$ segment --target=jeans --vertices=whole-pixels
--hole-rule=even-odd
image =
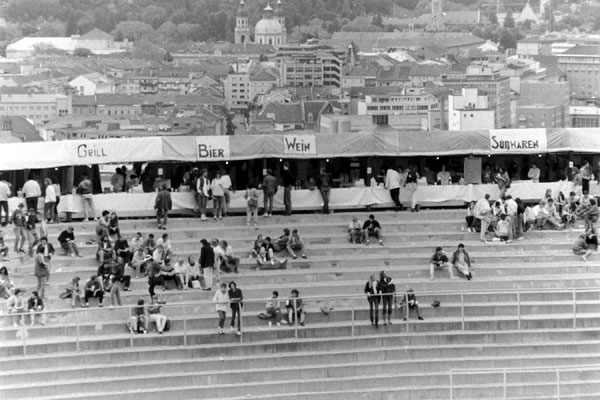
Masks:
[[[45,292],[45,287],[48,280],[48,276],[47,275],[45,276],[38,276],[37,278],[38,284],[37,282],[37,287],[36,289],[40,298],[44,298]]]
[[[401,207],[401,204],[399,198],[400,192],[400,188],[398,187],[399,188],[390,189],[390,193],[392,200],[393,200],[396,207]]]
[[[369,305],[370,311],[370,319],[371,323],[373,323],[378,324],[379,314],[379,305],[381,298],[380,296],[376,295],[375,295],[368,298]]]
[[[28,197],[25,199],[26,201],[27,210],[32,209],[34,209],[37,213],[38,207],[38,197]]]
[[[86,304],[88,303],[90,298],[97,297],[100,305],[103,303],[104,294],[104,290],[99,290],[94,293],[93,291],[87,290],[86,289],[84,297],[84,301]]]
[[[223,212],[224,196],[213,196],[214,213],[214,217],[221,217],[223,216]]]
[[[248,206],[246,212],[246,220],[247,224],[249,224],[253,221],[254,224],[258,223],[257,222],[258,207],[255,206],[253,207]]]
[[[388,294],[384,294],[382,297],[382,315],[385,321],[385,319],[386,313],[389,317],[392,313],[392,309],[393,295],[394,294],[390,293]]]
[[[319,189],[322,196],[323,202],[323,210],[322,208],[323,213],[327,214],[331,211],[329,211],[330,191],[330,187],[320,187]]]
[[[213,269],[212,267],[208,267],[206,268],[202,268],[202,270],[205,280],[207,287],[208,288],[212,288],[213,284]]]
[[[159,226],[161,225],[166,227],[167,226],[168,218],[168,210],[166,209],[157,209],[156,211],[157,223]],[[162,222],[161,224],[161,220],[162,218]]]
[[[86,194],[82,195],[82,205],[84,217],[85,220],[88,220],[89,216],[88,211],[88,207],[90,211],[91,209],[92,218],[95,218],[95,211],[92,194]]]
[[[285,215],[291,215],[292,211],[292,186],[286,186],[284,189],[284,197]]]
[[[154,290],[156,286],[161,286],[164,284],[164,280],[162,276],[156,276],[154,277],[150,277],[148,283],[149,281],[149,293],[152,299],[155,295],[155,291]]]
[[[481,240],[485,240],[487,231],[488,231],[491,221],[488,219],[481,219],[481,225],[480,238]]]
[[[232,305],[231,309],[232,313],[231,320],[231,327],[235,329],[236,323],[237,320],[237,329],[239,333],[241,330],[241,325],[240,321],[241,317],[240,308],[239,304],[234,304],[236,305]]]
[[[218,326],[221,330],[224,326],[224,325],[226,317],[226,312],[224,311],[219,311],[221,310],[217,311],[219,317]]]
[[[44,204],[44,217],[46,220],[55,221],[55,206],[56,202],[48,202]]]
[[[15,239],[14,250],[16,254],[18,251],[22,251],[27,237],[26,232],[24,227],[20,226],[15,226],[14,229]]]
[[[223,211],[225,216],[229,215],[228,214],[230,203],[231,198],[231,194],[229,190],[226,189],[224,192],[223,205]]]
[[[120,289],[121,283],[119,282],[113,282],[112,286],[110,290],[111,305],[113,306],[118,305],[118,306],[122,306],[122,304],[120,296]]]
[[[474,228],[474,216],[469,216],[465,217],[467,225],[467,228]]]
[[[8,225],[9,221],[9,208],[8,201],[0,201],[0,221],[2,220],[1,215],[2,217],[2,209],[4,212],[4,219],[2,222],[2,226],[4,226]]]
[[[264,213],[272,216],[273,206],[274,193],[270,193],[264,192]]]

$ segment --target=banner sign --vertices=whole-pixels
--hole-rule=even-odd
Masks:
[[[196,139],[197,156],[199,161],[222,161],[229,160],[231,155],[230,146],[230,136],[197,136]]]
[[[283,135],[283,139],[284,149],[283,153],[286,155],[317,155],[316,143],[316,139],[315,135]]]
[[[162,140],[158,137],[150,138],[129,138],[126,142],[122,139],[88,140],[83,141],[79,140],[67,140],[59,142],[63,147],[66,155],[62,157],[64,161],[69,160],[69,165],[84,165],[101,164],[158,160],[162,159]]]
[[[547,140],[546,129],[543,128],[539,129],[513,129],[489,130],[490,142],[490,148],[491,152],[496,154],[500,153],[505,154],[524,153],[528,154],[537,153],[543,153],[547,152]]]

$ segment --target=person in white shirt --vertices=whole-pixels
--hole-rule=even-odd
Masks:
[[[384,185],[386,189],[390,191],[390,195],[395,205],[395,211],[402,210],[402,205],[399,199],[400,189],[400,175],[397,171],[392,168],[387,168]]]
[[[38,206],[38,199],[42,194],[42,192],[39,183],[35,180],[35,176],[33,173],[29,173],[29,180],[23,185],[22,190],[26,200],[26,205],[28,210],[33,209],[37,212]]]
[[[214,219],[223,219],[224,201],[224,196],[225,192],[220,172],[217,172],[215,177],[211,183],[211,187],[213,199],[214,211]]]
[[[506,214],[501,214],[499,221],[498,221],[495,229],[495,233],[496,237],[502,240],[506,240],[507,243],[513,241],[509,239],[509,224],[507,220],[506,219]]]
[[[549,199],[544,206],[540,208],[538,215],[536,219],[536,229],[543,229],[547,222],[549,223],[558,229],[562,229],[562,226],[560,222],[560,218],[557,212],[556,208],[552,199]]]
[[[10,198],[11,194],[10,184],[4,180],[0,180],[0,220],[3,227],[8,225],[10,217],[10,214],[8,200]],[[2,212],[4,212],[4,219],[2,222]]]
[[[217,280],[224,265],[226,256],[224,250],[219,243],[218,239],[211,239],[210,243],[214,253],[215,263],[215,272],[217,275]]]
[[[348,228],[348,232],[350,241],[355,244],[360,244],[362,241],[363,234],[362,229],[362,222],[355,216],[353,216]]]
[[[183,258],[179,258],[177,262],[174,266],[174,271],[177,276],[178,277],[180,282],[182,282],[183,287],[184,291],[188,289],[188,282],[186,273],[187,267]]]
[[[221,183],[224,190],[224,194],[223,211],[224,215],[227,217],[230,204],[231,197],[231,193],[233,192],[231,179],[225,170],[221,177]]]
[[[45,190],[44,217],[48,223],[52,223],[55,219],[54,210],[55,212],[56,194],[55,189],[50,178],[45,178],[44,183],[46,188]]]
[[[531,167],[528,172],[528,179],[529,179],[534,183],[539,183],[540,174],[540,170],[539,169],[536,165],[535,163],[532,163]]]
[[[506,195],[505,208],[509,225],[509,240],[513,240],[516,235],[518,220],[517,212],[518,210],[518,206],[517,202],[513,199],[511,195]]]
[[[219,317],[218,326],[218,334],[224,334],[223,329],[226,317],[226,312],[230,304],[230,300],[229,295],[227,290],[227,286],[225,283],[221,283],[220,288],[215,294],[213,298],[213,303],[215,303],[215,308],[217,312]]]
[[[165,258],[169,257],[172,253],[172,246],[171,242],[167,233],[166,233],[162,235],[162,237],[157,240],[156,243],[157,246],[162,246],[163,249],[165,253]]]
[[[205,169],[202,169],[196,181],[196,191],[198,195],[197,199],[198,201],[198,206],[201,216],[201,221],[207,221],[206,213],[207,203],[208,203],[210,183],[207,177],[209,172]]]
[[[477,202],[474,208],[474,212],[475,218],[479,219],[481,224],[480,236],[480,240],[486,242],[486,234],[488,230],[492,220],[492,213],[491,208],[489,203],[490,195],[486,194],[484,197]]]
[[[135,237],[130,240],[130,247],[133,253],[137,252],[139,249],[143,249],[145,246],[145,242],[144,240],[141,232],[137,232]]]
[[[447,170],[446,172],[446,167],[444,164],[441,171],[437,173],[437,182],[441,185],[451,185],[452,183],[452,179],[450,174]]]

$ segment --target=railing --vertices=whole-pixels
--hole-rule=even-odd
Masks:
[[[561,400],[561,385],[572,384],[580,384],[589,388],[589,382],[582,383],[572,379],[564,379],[565,373],[572,372],[579,373],[591,371],[596,372],[600,372],[600,364],[594,364],[590,365],[546,367],[502,368],[452,369],[449,374],[450,384],[450,400],[458,400],[465,395],[465,398],[474,398],[468,391],[473,388],[479,392],[483,390],[487,391],[489,397],[497,398],[497,396],[492,394],[492,390],[499,387],[501,390],[500,398],[504,400],[508,400],[514,397],[522,398],[526,396],[520,393],[512,397],[508,391],[512,388],[520,389],[529,388],[530,395],[537,394],[533,391],[539,391],[541,386],[548,388],[552,387],[553,394],[544,394],[549,398]],[[456,384],[457,377],[464,376],[471,382],[477,380],[476,375],[496,375],[501,378],[501,382],[492,382],[488,384],[484,384],[466,385]],[[510,376],[516,375],[522,380],[523,376],[535,373],[540,373],[545,375],[545,381],[538,376],[535,377],[535,383],[519,381],[514,383],[508,381]],[[596,394],[600,393],[600,388],[596,385]],[[532,389],[534,384],[538,389]],[[456,393],[460,390],[466,393]]]
[[[572,317],[571,327],[576,329],[578,320],[584,312],[578,311],[578,306],[591,303],[600,304],[600,288],[574,288],[572,289],[555,289],[479,290],[459,292],[453,291],[420,291],[415,293],[423,306],[423,300],[444,299],[440,307],[451,309],[450,316],[445,316],[443,323],[459,323],[461,331],[469,330],[470,317],[467,312],[486,305],[506,308],[509,312],[497,316],[499,320],[514,322],[518,330],[522,329],[527,316],[550,314],[561,314],[564,320],[565,311],[551,313],[525,312],[523,306],[537,307],[547,304],[570,309],[566,314]],[[93,332],[104,329],[104,325],[110,325],[118,321],[125,323],[130,320],[132,306],[54,310],[35,313],[37,317],[63,329],[61,336],[75,337],[75,348],[80,351],[82,337],[90,337],[96,333],[82,331],[94,327]],[[369,312],[365,295],[335,295],[303,297],[304,311],[309,305],[313,310],[315,303],[323,310],[321,303],[325,303],[326,314],[347,313],[350,325],[338,330],[339,336],[356,336],[357,321],[364,320],[369,316],[356,317],[358,312]],[[182,335],[182,345],[189,345],[191,336],[209,328],[206,323],[200,325],[205,320],[194,317],[200,315],[206,316],[211,312],[215,313],[215,303],[208,301],[198,301],[185,303],[161,304],[162,314],[181,325],[178,330]],[[27,347],[43,342],[32,339],[26,323],[32,316],[28,313],[21,314],[5,314],[0,316],[11,323],[15,320],[20,321],[16,337],[22,341],[23,354],[27,354]],[[244,306],[240,310],[240,332],[239,341],[244,343],[244,333],[253,331],[243,326],[244,317],[255,316],[264,309],[267,299],[244,300]],[[399,306],[405,294],[400,292],[392,303],[395,318],[405,318],[402,330],[410,332],[410,325],[422,323],[410,319],[410,309],[403,306],[403,314],[398,315]],[[557,295],[563,298],[548,300],[527,300],[527,296]],[[293,330],[293,337],[298,339],[300,328],[296,317],[291,326]],[[130,333],[129,346],[134,347],[136,339],[144,336]],[[280,299],[282,317],[286,314],[285,299]],[[509,296],[510,300],[497,300],[492,297],[500,295]],[[483,300],[481,296],[489,295],[491,300]],[[9,330],[1,330],[0,334],[8,335]],[[105,302],[110,297],[107,292]],[[473,295],[478,297],[469,301]],[[377,312],[381,313],[381,304]],[[478,321],[474,315],[473,321]],[[216,330],[216,325],[211,325]]]

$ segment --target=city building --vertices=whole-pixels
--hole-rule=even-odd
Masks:
[[[308,87],[312,86],[341,87],[345,53],[346,49],[330,48],[322,44],[304,44],[300,45],[286,45],[279,48],[275,58],[279,64],[280,70],[280,78],[282,86],[293,86]]]
[[[280,85],[279,72],[274,70],[266,69],[262,69],[257,72],[251,75],[249,79],[249,97],[250,101],[254,101],[254,99],[263,94],[268,93],[271,89]]]
[[[557,55],[559,68],[565,73],[570,86],[571,97],[575,97],[596,99],[600,99],[600,46],[590,45],[577,45]]]
[[[600,108],[593,106],[571,106],[569,111],[571,122],[571,126],[575,128],[600,128]]]
[[[92,73],[79,76],[69,82],[69,85],[74,88],[76,94],[88,96],[98,94],[108,94],[116,92],[116,86],[114,81],[99,73]]]
[[[569,91],[569,82],[562,80],[522,80],[520,86],[520,95],[518,99],[517,114],[518,127],[534,128],[549,127],[570,127],[569,112],[569,106],[570,102]]]
[[[252,64],[252,60],[245,58],[240,58],[237,62],[232,64],[233,69],[224,81],[224,91],[226,104],[229,109],[236,110],[246,109],[248,104],[251,99],[250,94],[250,71]]]
[[[364,88],[364,98],[358,99],[357,104],[357,115],[376,115],[385,114],[394,115],[417,114],[423,114],[427,115],[430,111],[437,110],[439,106],[438,101],[434,96],[421,88],[406,87],[396,88]]]
[[[119,53],[123,53],[130,47],[130,43],[126,41],[122,42],[115,42],[112,36],[96,28],[95,28],[83,35],[74,35],[70,37],[25,37],[15,42],[8,45],[6,49],[6,57],[9,59],[22,59],[32,57],[38,49],[50,48],[60,50],[72,55],[75,49],[81,48],[89,50],[94,54],[103,55]]]
[[[254,43],[260,44],[271,45],[277,47],[287,44],[287,31],[285,23],[285,16],[282,1],[278,0],[274,10],[268,2],[264,9],[262,19],[257,22],[254,28]],[[249,20],[249,14],[244,0],[240,0],[236,16],[236,24],[234,32],[234,40],[236,44],[240,44],[251,43],[251,34]]]
[[[60,94],[47,94],[30,93],[26,94],[0,94],[0,117],[7,116],[18,116],[26,118],[32,121],[36,124],[40,124],[53,118],[66,116],[72,113],[72,105],[71,96]]]
[[[480,94],[487,94],[489,106],[495,113],[495,128],[499,129],[511,127],[510,92],[510,82],[509,77],[503,76],[497,71],[490,67],[484,66],[468,66],[466,73],[442,75],[442,81],[445,86],[456,93],[461,93],[463,88],[477,88]]]
[[[531,104],[529,105],[519,105],[517,109],[517,126],[519,129],[534,128],[551,128],[564,127],[565,123],[565,117],[562,106],[558,105],[536,104]],[[568,115],[566,120],[568,123]]]
[[[494,129],[495,121],[495,115],[494,110],[490,109],[487,95],[480,94],[478,88],[463,88],[460,95],[452,95],[448,96],[448,104],[449,114],[448,118],[449,126],[449,130],[454,131],[465,131],[487,129]]]

